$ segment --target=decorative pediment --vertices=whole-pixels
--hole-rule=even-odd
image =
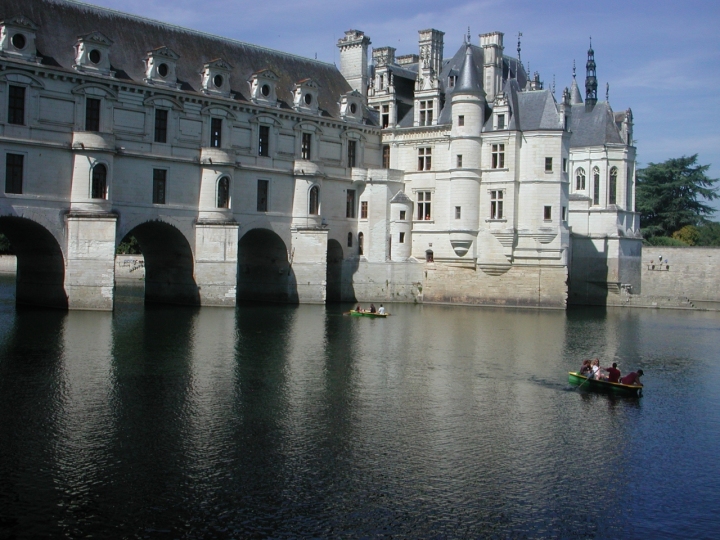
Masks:
[[[77,40],[83,42],[96,44],[105,46],[109,48],[114,42],[109,38],[102,33],[98,31],[94,31],[87,34],[79,36]]]
[[[144,81],[149,84],[157,85],[175,89],[179,87],[176,74],[176,64],[180,56],[168,47],[163,46],[159,48],[149,51],[145,60],[145,76]]]
[[[31,62],[37,62],[35,41],[36,33],[38,26],[26,17],[21,15],[8,18],[0,22],[0,55],[11,57]]]
[[[297,82],[293,90],[293,106],[297,111],[315,114],[318,112],[318,97],[320,87],[318,83],[311,79],[307,78]]]
[[[80,36],[75,46],[76,51],[74,68],[79,71],[89,73],[106,76],[114,76],[114,72],[110,70],[110,62],[109,51],[113,41],[99,31],[92,31],[94,32]]]
[[[202,74],[202,89],[203,93],[225,97],[230,97],[230,73],[234,67],[223,59],[219,58],[204,64]]]
[[[254,73],[249,80],[250,86],[251,99],[254,103],[272,106],[277,106],[277,95],[276,88],[279,77],[276,73],[269,69],[263,69]]]

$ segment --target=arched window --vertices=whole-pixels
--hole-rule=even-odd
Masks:
[[[593,167],[593,205],[599,205],[600,181],[600,172],[598,167]]]
[[[107,199],[107,169],[105,165],[101,164],[96,164],[92,171],[91,192],[91,198],[96,199]]]
[[[230,198],[230,179],[226,176],[221,178],[218,182],[217,189],[217,208],[229,208]]]
[[[309,202],[308,213],[311,215],[317,215],[319,212],[319,186],[314,186],[310,189],[309,198]]]
[[[352,232],[349,232],[347,236],[347,245],[348,247],[352,247],[353,243],[353,236]]]
[[[576,190],[580,191],[586,189],[586,177],[585,172],[583,168],[578,168],[576,171]]]
[[[428,249],[425,253],[426,253],[426,263],[427,261],[429,263],[434,262],[434,255],[433,251]]]
[[[617,182],[618,170],[616,167],[612,167],[610,174],[609,186],[608,195],[608,204],[613,205],[617,203]]]
[[[363,255],[364,245],[364,235],[361,231],[358,235],[358,251],[359,255]]]

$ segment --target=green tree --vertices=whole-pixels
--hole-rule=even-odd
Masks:
[[[716,222],[708,222],[698,227],[699,237],[696,245],[701,246],[720,246],[720,223]]]
[[[700,233],[698,228],[693,225],[687,225],[676,231],[672,234],[672,238],[679,240],[690,246],[696,245],[700,238]]]
[[[714,213],[714,209],[702,201],[710,201],[718,198],[717,189],[713,185],[719,180],[710,178],[705,174],[711,165],[697,165],[697,154],[670,159],[662,163],[650,163],[646,168],[639,170],[637,176],[636,209],[640,214],[643,235],[649,239],[655,236],[668,237],[687,225],[697,226],[707,222],[707,217]]]

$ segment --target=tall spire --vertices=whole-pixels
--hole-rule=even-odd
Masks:
[[[597,102],[597,87],[596,66],[594,58],[594,51],[592,47],[592,40],[590,37],[590,47],[588,50],[588,59],[586,65],[586,79],[585,83],[586,89],[586,100],[585,102],[587,110],[592,110]]]
[[[521,64],[521,42],[520,38],[523,36],[522,32],[518,32],[517,54],[518,64]]]
[[[572,83],[569,91],[570,103],[573,105],[582,104],[583,102],[579,89],[576,78],[576,67],[575,60],[573,60],[572,79]]]

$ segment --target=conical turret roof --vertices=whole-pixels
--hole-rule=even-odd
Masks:
[[[466,50],[464,62],[459,74],[458,79],[453,92],[456,95],[460,93],[484,93],[473,57],[469,42],[466,46]]]
[[[584,103],[583,102],[575,76],[573,76],[572,84],[570,90],[570,103],[573,105]]]

